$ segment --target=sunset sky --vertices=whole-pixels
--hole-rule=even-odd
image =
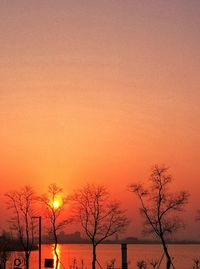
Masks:
[[[138,204],[134,195],[127,191],[129,183],[147,179],[152,166],[157,163],[168,165],[175,180],[172,190],[176,191],[184,189],[189,191],[191,195],[185,216],[191,220],[185,231],[184,237],[200,238],[199,225],[194,220],[196,211],[200,206],[200,77],[200,0],[176,0],[172,1],[160,0],[62,0],[58,1],[48,0],[1,0],[0,5],[0,127],[0,171],[1,187],[0,196],[2,212],[6,212],[4,193],[28,184],[32,185],[38,193],[45,192],[50,183],[55,182],[64,188],[66,195],[88,182],[102,183],[109,187],[113,196],[121,200],[124,207],[129,207],[128,212],[133,221],[129,229],[129,234],[140,236],[140,220],[137,214]],[[1,218],[0,227],[4,226],[6,220]]]

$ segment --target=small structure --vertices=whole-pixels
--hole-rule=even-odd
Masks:
[[[54,259],[46,258],[45,257],[44,266],[46,268],[54,268]]]
[[[14,269],[21,269],[22,267],[22,260],[19,258],[15,258],[14,261]]]
[[[121,245],[121,249],[122,261],[122,269],[128,269],[127,254],[127,244],[126,243],[122,243]]]

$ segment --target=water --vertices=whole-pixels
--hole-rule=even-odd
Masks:
[[[65,245],[59,245],[59,252],[61,264],[59,269],[68,269],[72,268],[73,264],[78,266],[80,269],[83,263],[84,268],[91,269],[92,250],[91,245],[83,244],[82,245],[76,244],[67,244]],[[200,259],[200,245],[170,245],[169,247],[171,255],[174,257],[173,262],[176,269],[192,269],[193,259],[198,257]],[[148,262],[153,259],[160,259],[163,253],[161,245],[149,245],[139,244],[137,245],[128,245],[128,253],[129,269],[133,269],[137,268],[136,263],[139,260],[144,260]],[[121,265],[121,246],[116,244],[114,245],[102,245],[97,246],[97,257],[99,262],[103,269],[107,268],[107,264],[113,259],[116,259],[115,268],[119,268]],[[44,258],[53,258],[52,249],[52,245],[42,245],[42,268],[44,268]],[[31,254],[30,269],[38,269],[38,251],[33,251]],[[9,262],[7,268],[10,269],[14,268],[14,258],[15,258],[23,254],[15,252],[13,253]],[[160,269],[165,269],[164,259]],[[97,266],[97,269],[102,268],[99,266]],[[151,268],[150,264],[147,268]]]

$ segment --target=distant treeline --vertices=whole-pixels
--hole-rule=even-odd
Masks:
[[[81,233],[77,231],[77,232],[69,234],[65,234],[64,232],[60,232],[58,235],[58,243],[61,244],[90,244],[90,240],[81,237]],[[139,239],[136,237],[126,237],[128,238],[117,239],[119,238],[113,239],[109,239],[105,240],[103,244],[119,244],[123,243],[132,244],[160,244],[160,241],[158,240],[149,240]],[[170,244],[200,244],[200,241],[186,240],[167,240],[167,243]],[[55,240],[47,235],[42,237],[42,243],[45,244],[53,244]]]
[[[0,237],[0,252],[9,251],[23,251],[23,248],[21,243],[20,240],[19,240],[8,235],[2,234]],[[38,248],[37,244],[35,244],[32,249],[33,250],[39,249]]]

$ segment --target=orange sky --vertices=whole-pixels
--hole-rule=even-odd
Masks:
[[[0,28],[1,37],[0,46],[1,59],[0,64],[0,155],[1,201],[5,192],[28,183],[34,186],[38,192],[44,192],[50,183],[57,182],[69,193],[86,182],[106,183],[111,189],[114,195],[124,200],[123,204],[127,207],[135,203],[134,197],[127,193],[127,185],[135,180],[148,178],[152,164],[165,163],[171,167],[171,172],[176,179],[174,190],[183,189],[189,190],[191,194],[190,205],[192,220],[199,205],[200,151],[200,78],[199,74],[200,66],[199,46],[200,42],[200,4],[199,0],[152,1],[146,0],[56,1],[51,0],[37,1],[1,1],[0,14],[1,21]],[[139,219],[130,227],[130,233],[139,234]],[[198,231],[199,226],[193,223],[188,226],[185,236],[190,236],[192,229]],[[136,210],[129,209],[130,213],[134,218]]]

